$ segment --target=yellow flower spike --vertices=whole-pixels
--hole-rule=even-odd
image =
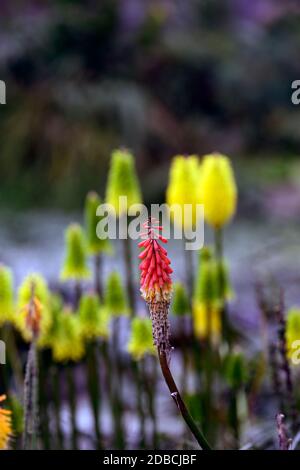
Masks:
[[[210,305],[204,303],[198,302],[193,303],[193,309],[194,329],[196,337],[202,340],[209,338],[209,333],[213,344],[218,344],[220,340],[221,336],[222,323],[221,320],[221,310],[218,304]]]
[[[127,349],[134,359],[135,360],[139,360],[143,358],[147,354],[155,355],[156,351],[153,343],[151,318],[144,318],[136,317],[132,320],[131,329],[131,335],[129,341],[127,345]]]
[[[237,189],[233,171],[228,157],[217,153],[203,156],[203,162],[201,168],[201,176],[199,189],[200,197],[200,201],[204,206],[204,217],[208,224],[217,229],[223,227],[235,214],[237,202]]]
[[[221,314],[222,306],[222,302],[219,297],[215,273],[215,263],[210,249],[207,247],[200,252],[200,260],[194,288],[193,299],[193,314],[195,335],[200,339],[210,339],[214,344],[218,344],[221,336],[222,322]]]
[[[13,289],[13,278],[12,273],[10,269],[1,264],[0,265],[0,327],[6,322],[13,322],[14,312]]]
[[[294,361],[293,360],[294,354],[298,362],[300,358],[300,354],[296,352],[299,351],[299,347],[300,337],[300,308],[293,308],[288,311],[286,322],[286,335],[287,355],[293,365]]]
[[[173,210],[171,213],[171,217],[174,223],[181,227],[182,226],[186,229],[192,228],[196,221],[196,204],[199,204],[198,189],[199,185],[200,167],[197,156],[193,155],[187,157],[178,155],[173,158],[170,170],[169,182],[166,193],[166,201],[169,206],[176,205],[181,206],[182,215]],[[188,217],[184,217],[184,204],[188,204],[192,205],[192,218]]]
[[[142,200],[141,191],[135,167],[135,162],[133,154],[129,151],[125,149],[117,149],[112,152],[111,161],[106,190],[106,202],[114,207],[118,218],[125,214],[130,206],[134,204],[141,204]],[[123,202],[118,199],[122,196],[127,197],[127,207],[123,206]]]
[[[101,306],[97,296],[92,293],[84,294],[80,300],[79,311],[78,313],[82,334],[85,339],[93,339],[99,337],[107,339],[109,336],[109,315],[106,309],[102,306]]]
[[[65,231],[65,257],[63,265],[60,276],[63,281],[72,280],[80,280],[84,279],[89,278],[91,274],[87,264],[87,250],[86,243],[83,230],[81,226],[77,222],[69,225]]]
[[[12,433],[11,411],[3,408],[0,405],[0,450],[2,450],[7,449],[10,437],[11,437]],[[4,401],[7,397],[5,395],[1,395],[0,398],[0,402]]]
[[[84,355],[85,351],[82,333],[79,318],[69,307],[65,307],[58,317],[58,323],[55,334],[52,339],[52,347],[53,359],[58,362],[75,361],[79,361]]]

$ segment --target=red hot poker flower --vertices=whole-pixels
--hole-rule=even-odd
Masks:
[[[153,219],[149,219],[143,226],[147,231],[141,235],[145,239],[139,243],[139,247],[143,249],[139,256],[142,261],[139,267],[141,271],[140,289],[142,296],[147,302],[154,301],[166,301],[170,302],[172,287],[172,283],[170,275],[173,272],[170,266],[170,261],[168,257],[167,252],[159,243],[159,241],[167,244],[167,240],[160,234],[162,227],[153,223]]]
[[[158,348],[159,351],[164,352],[168,355],[170,350],[168,313],[171,297],[172,287],[172,283],[170,275],[172,271],[166,250],[160,245],[159,241],[167,244],[167,241],[161,234],[162,227],[156,224],[154,219],[149,218],[147,222],[143,225],[146,230],[141,236],[145,239],[138,244],[142,251],[138,257],[143,260],[140,265],[141,275],[140,286],[141,294],[147,303],[149,308],[152,324],[154,343]]]

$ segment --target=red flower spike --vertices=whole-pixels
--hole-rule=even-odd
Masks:
[[[167,239],[162,236],[159,232],[162,230],[162,226],[156,224],[155,219],[149,219],[143,226],[147,231],[141,234],[143,238],[148,237],[138,244],[143,251],[140,253],[139,257],[142,261],[139,267],[141,271],[140,289],[143,298],[148,302],[161,302],[163,301],[170,302],[172,287],[172,282],[170,276],[173,270],[169,267],[171,263],[167,255],[167,250],[160,245],[159,240],[164,243],[167,243]]]

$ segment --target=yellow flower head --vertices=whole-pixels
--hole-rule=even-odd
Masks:
[[[200,201],[204,206],[204,214],[206,222],[215,228],[220,228],[228,222],[233,216],[236,210],[237,200],[237,189],[233,172],[229,159],[225,156],[217,153],[204,156],[203,162],[201,168],[201,178],[199,190],[200,192]]]
[[[194,288],[193,299],[193,314],[195,335],[200,339],[205,339],[210,338],[214,343],[218,343],[220,338],[222,325],[221,312],[222,303],[219,298],[218,287],[215,271],[215,263],[209,248],[204,248],[200,254],[200,260]]]
[[[193,309],[194,329],[196,337],[200,339],[207,339],[209,336],[214,344],[218,344],[220,340],[222,324],[221,319],[221,311],[220,307],[217,303],[209,305],[210,304],[202,303],[197,301],[193,303]]]
[[[6,322],[13,321],[14,312],[13,295],[13,280],[12,273],[10,269],[1,264],[0,267],[0,326]]]
[[[169,183],[166,194],[166,199],[169,206],[174,206],[174,210],[171,211],[171,215],[173,222],[179,226],[187,229],[192,228],[196,221],[196,205],[199,201],[198,195],[199,191],[200,167],[198,159],[195,155],[186,157],[184,156],[177,156],[173,158],[170,170]],[[188,204],[191,205],[191,218],[188,213],[184,214],[184,205]]]
[[[156,354],[155,349],[153,343],[151,318],[144,318],[136,317],[132,320],[131,329],[131,335],[127,347],[128,352],[132,355],[135,360],[139,360],[147,354]]]
[[[300,308],[291,308],[287,315],[286,326],[286,334],[287,352],[288,358],[292,359],[294,353],[298,353],[296,352],[299,351],[300,343]],[[297,358],[299,360],[299,353]]]
[[[0,406],[0,450],[8,449],[7,448],[10,438],[12,434],[12,426],[11,415],[11,411],[5,409]],[[0,396],[0,402],[5,401],[6,397],[7,396],[4,395]]]
[[[86,243],[83,230],[81,226],[75,223],[69,225],[65,232],[65,257],[61,274],[61,279],[64,281],[72,279],[77,280],[85,279],[90,277],[90,272],[88,268],[87,261],[87,256]]]
[[[134,204],[142,204],[142,199],[140,187],[135,167],[135,162],[132,153],[125,149],[118,149],[113,151],[111,158],[111,162],[106,191],[106,202],[114,207],[118,218],[125,214],[130,206]],[[119,198],[123,196],[127,198],[127,205]]]
[[[80,300],[79,311],[79,318],[83,337],[89,339],[98,338],[96,337],[109,338],[109,315],[107,311],[104,307],[100,305],[97,295],[92,293],[88,294],[84,294]]]
[[[58,362],[64,362],[69,360],[74,361],[79,361],[83,356],[85,351],[79,318],[70,308],[66,307],[60,314],[57,320],[57,325],[55,333],[52,338],[52,351],[54,360]]]

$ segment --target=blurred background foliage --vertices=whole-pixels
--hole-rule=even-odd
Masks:
[[[97,189],[102,197],[111,150],[120,146],[128,147],[137,155],[137,166],[146,202],[163,201],[170,158],[177,153],[196,153],[200,155],[217,150],[230,154],[239,173],[242,201],[246,193],[245,210],[257,205],[257,190],[286,181],[300,193],[300,167],[297,162],[300,140],[300,111],[291,102],[291,82],[300,78],[300,6],[298,0],[188,0],[100,0],[46,0],[42,1],[2,0],[0,24],[0,77],[7,84],[7,106],[0,106],[0,160],[0,204],[16,207],[52,206],[78,208],[88,190]]]

